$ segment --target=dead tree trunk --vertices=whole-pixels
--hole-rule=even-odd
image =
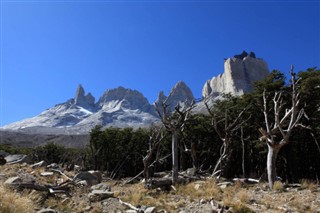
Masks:
[[[246,177],[245,170],[245,145],[243,135],[243,128],[241,125],[241,135],[242,151],[242,169],[243,177]]]
[[[267,165],[268,183],[270,188],[272,188],[273,184],[276,180],[277,175],[276,170],[276,162],[279,150],[281,149],[278,147],[268,145]]]
[[[175,185],[177,184],[178,178],[178,133],[177,131],[173,131],[172,134],[172,166],[172,184]]]
[[[176,107],[175,105],[175,110],[173,114],[170,113],[167,109],[168,109],[168,105],[164,102],[160,103],[162,104],[162,111],[161,111],[156,103],[155,104],[155,108],[161,120],[168,132],[172,133],[172,185],[176,185],[178,181],[178,148],[179,134],[184,131],[184,127],[186,123],[189,118],[189,114],[192,109],[193,109],[194,105],[194,103],[193,103],[188,107],[184,109],[181,111],[179,103]]]
[[[231,162],[233,154],[234,149],[233,140],[235,133],[242,125],[250,119],[250,116],[244,120],[243,117],[244,112],[248,109],[244,108],[238,115],[237,118],[230,122],[228,113],[228,109],[225,109],[224,115],[220,116],[219,115],[220,119],[218,121],[218,115],[214,111],[210,109],[207,103],[205,101],[205,105],[211,117],[211,124],[214,130],[217,134],[222,142],[222,145],[220,151],[220,157],[216,163],[213,171],[212,176],[217,176],[217,175],[225,177],[229,177],[230,173],[231,166]],[[224,120],[224,126],[222,127],[217,124],[222,123]]]
[[[272,122],[270,120],[270,116],[268,116],[270,112],[268,105],[269,101],[267,99],[266,91],[263,92],[263,96],[264,110],[263,110],[265,121],[265,128],[260,128],[259,130],[262,135],[260,139],[266,141],[268,148],[267,163],[268,183],[271,190],[276,179],[276,162],[278,154],[281,148],[285,145],[289,143],[289,139],[291,135],[294,128],[298,125],[301,118],[304,114],[303,108],[299,110],[299,95],[297,85],[300,79],[296,79],[296,76],[293,72],[293,66],[291,66],[290,74],[291,76],[291,108],[283,110],[284,105],[282,96],[282,92],[275,92],[273,99],[273,109],[270,110],[274,113],[274,118]],[[271,124],[271,123],[273,123],[273,128]]]
[[[160,128],[156,127],[152,127],[150,130],[149,147],[148,153],[147,154],[143,159],[144,168],[143,173],[145,180],[146,185],[150,176],[150,167],[154,158],[156,162],[159,159],[155,159],[159,156],[155,156],[157,155],[159,145],[164,138],[165,136],[165,134],[163,134],[162,127]]]
[[[196,145],[193,141],[191,144],[191,153],[193,164],[193,168],[197,170],[199,169],[199,165],[196,149]]]

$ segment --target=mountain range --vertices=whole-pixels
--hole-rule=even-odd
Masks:
[[[90,93],[86,93],[83,87],[79,84],[74,97],[60,104],[58,104],[44,111],[35,117],[29,118],[3,126],[0,130],[4,131],[17,131],[25,133],[42,134],[62,134],[66,135],[87,134],[94,126],[99,125],[106,127],[112,126],[121,128],[126,127],[131,127],[136,128],[149,126],[153,123],[159,122],[159,118],[153,106],[139,91],[121,87],[106,90],[96,102],[95,97]],[[206,81],[203,87],[202,94],[203,98],[209,99],[212,103],[224,93],[230,93],[234,95],[241,95],[252,90],[253,82],[260,80],[266,77],[269,73],[268,65],[262,58],[257,58],[253,52],[248,53],[244,51],[242,54],[224,60],[224,72]],[[194,101],[194,97],[189,87],[184,82],[179,81],[171,90],[167,96],[161,90],[155,103],[162,103],[164,100],[169,107],[172,112],[177,104],[185,108]],[[196,105],[194,113],[204,113],[203,101]]]

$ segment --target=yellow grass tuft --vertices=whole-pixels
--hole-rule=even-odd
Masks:
[[[302,179],[304,180],[301,180],[301,188],[304,189],[308,189],[312,192],[316,192],[318,189],[318,185],[314,182],[306,179]]]
[[[252,210],[248,207],[243,204],[235,204],[237,205],[233,205],[232,208],[233,212],[236,213],[252,213],[256,212]]]
[[[7,188],[2,185],[0,185],[0,212],[3,213],[30,213],[34,212],[35,207],[32,201],[28,198],[24,196],[21,196],[21,194],[16,193]]]
[[[241,190],[236,194],[237,199],[238,198],[241,203],[249,203],[250,199],[250,194],[246,191],[248,190],[243,189],[239,189]]]
[[[279,181],[275,181],[273,185],[273,190],[274,190],[278,192],[283,192],[284,190],[284,184],[283,183]]]
[[[177,194],[183,196],[188,196],[191,200],[195,200],[204,199],[208,200],[212,199],[219,200],[221,199],[222,192],[220,188],[216,185],[216,183],[213,179],[209,179],[209,180],[197,182],[189,183],[190,184],[182,185],[178,186],[176,195]]]

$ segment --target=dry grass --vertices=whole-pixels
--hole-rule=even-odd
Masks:
[[[267,190],[267,183],[255,185],[244,184],[240,182],[236,182],[232,185],[222,189],[217,184],[217,180],[212,178],[208,178],[183,185],[176,186],[176,190],[164,191],[157,189],[149,190],[145,189],[143,183],[121,185],[122,181],[107,181],[116,197],[135,206],[155,206],[157,211],[165,210],[168,212],[177,212],[184,210],[187,212],[208,212],[207,210],[211,208],[209,201],[213,200],[221,205],[232,207],[233,212],[265,212],[283,212],[287,207],[290,211],[303,212],[317,212],[320,208],[319,196],[320,196],[319,186],[314,182],[302,179],[300,188],[292,188],[284,189],[284,185],[280,182],[275,182],[273,191]],[[26,190],[23,192],[15,192],[11,189],[5,188],[0,184],[0,213],[7,213],[34,212],[35,208],[51,207],[62,212],[82,212],[88,206],[92,208],[87,212],[101,212],[104,207],[102,202],[89,202],[87,195],[90,191],[90,187],[71,187],[72,197],[67,198],[63,195],[57,195],[53,197],[47,197],[45,192],[40,192],[33,190]],[[39,176],[41,172],[45,171],[45,168],[30,169],[28,165],[5,165],[0,167],[0,173],[5,175],[6,178],[26,174],[33,175],[38,183],[55,183],[62,177],[58,174],[48,177]],[[71,177],[75,175],[72,173],[67,174]]]
[[[0,187],[0,212],[3,213],[29,213],[34,212],[35,206],[32,200],[31,200],[25,196],[14,192],[7,188],[1,184]]]
[[[180,185],[176,187],[176,191],[172,190],[168,192],[156,189],[150,190],[145,189],[143,183],[136,184],[132,185],[127,185],[125,190],[121,189],[116,186],[113,187],[114,190],[122,190],[122,195],[120,192],[119,198],[124,201],[128,202],[134,205],[156,206],[160,209],[164,209],[168,210],[173,211],[184,206],[187,202],[191,202],[195,201],[198,202],[202,199],[206,200],[217,199],[221,200],[222,196],[221,188],[217,187],[216,182],[212,179],[204,181],[198,181],[186,184],[187,185]]]
[[[301,189],[308,189],[312,192],[316,192],[318,189],[318,184],[313,181],[307,180],[308,179],[304,179],[302,180],[301,181]]]
[[[255,213],[255,211],[254,211],[247,206],[243,204],[237,204],[232,206],[232,211],[235,213]]]
[[[284,190],[284,184],[283,183],[279,181],[275,181],[273,185],[273,190],[277,192],[283,192]]]
[[[176,195],[177,194],[183,196],[187,196],[192,200],[196,200],[203,199],[208,200],[212,199],[219,200],[221,199],[222,192],[220,188],[216,185],[216,183],[214,179],[209,179],[205,181],[198,181],[187,184],[178,186]]]
[[[250,199],[250,195],[251,196],[247,190],[245,189],[240,189],[240,190],[236,195],[236,196],[240,202],[246,204],[244,203],[249,203]]]

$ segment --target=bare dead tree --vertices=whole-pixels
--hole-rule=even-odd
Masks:
[[[157,154],[159,145],[163,140],[165,137],[165,135],[163,131],[162,132],[163,126],[159,127],[153,126],[155,127],[151,127],[150,132],[149,143],[149,147],[147,155],[143,158],[143,160],[144,168],[143,173],[145,180],[146,185],[150,176],[150,167],[155,157],[157,162],[159,156]]]
[[[247,108],[243,109],[233,121],[228,120],[229,115],[228,113],[229,109],[225,109],[224,115],[219,119],[218,116],[208,105],[207,101],[205,101],[205,105],[211,117],[211,124],[214,130],[217,134],[219,138],[222,142],[222,145],[220,151],[220,157],[216,163],[213,171],[212,176],[227,176],[230,169],[231,160],[234,149],[233,143],[233,139],[237,130],[246,122],[250,119],[250,116],[246,119],[243,118],[245,112]],[[218,124],[224,122],[223,128]]]
[[[243,136],[243,127],[241,125],[241,136],[242,152],[242,172],[244,178],[245,176],[245,144]]]
[[[197,148],[196,150],[197,144],[193,141],[192,140],[190,148],[187,147],[184,141],[183,144],[183,152],[187,153],[191,155],[192,159],[193,168],[197,171],[199,170],[199,164],[197,154]]]
[[[273,108],[269,109],[269,101],[266,94],[266,92],[264,89],[263,96],[263,100],[264,108],[263,112],[265,121],[265,128],[260,128],[259,130],[262,135],[260,139],[265,141],[268,147],[267,164],[268,183],[271,190],[273,187],[273,185],[276,179],[276,163],[277,157],[279,152],[282,147],[290,142],[289,139],[292,133],[294,128],[299,125],[299,121],[304,114],[304,108],[299,109],[299,94],[298,90],[297,85],[300,79],[296,79],[296,75],[293,71],[294,67],[292,65],[290,71],[291,79],[291,104],[290,108],[284,108],[285,104],[283,100],[283,92],[275,92],[273,99]],[[272,111],[274,114],[274,118],[270,119],[269,113]]]
[[[184,109],[181,109],[180,105],[175,106],[175,110],[173,114],[168,111],[168,106],[165,101],[161,103],[162,110],[160,110],[160,106],[156,103],[154,105],[157,112],[163,124],[168,132],[172,134],[172,184],[176,186],[178,179],[178,145],[179,135],[184,128],[186,122],[189,118],[190,113],[191,111],[194,107],[194,102],[188,107]]]

